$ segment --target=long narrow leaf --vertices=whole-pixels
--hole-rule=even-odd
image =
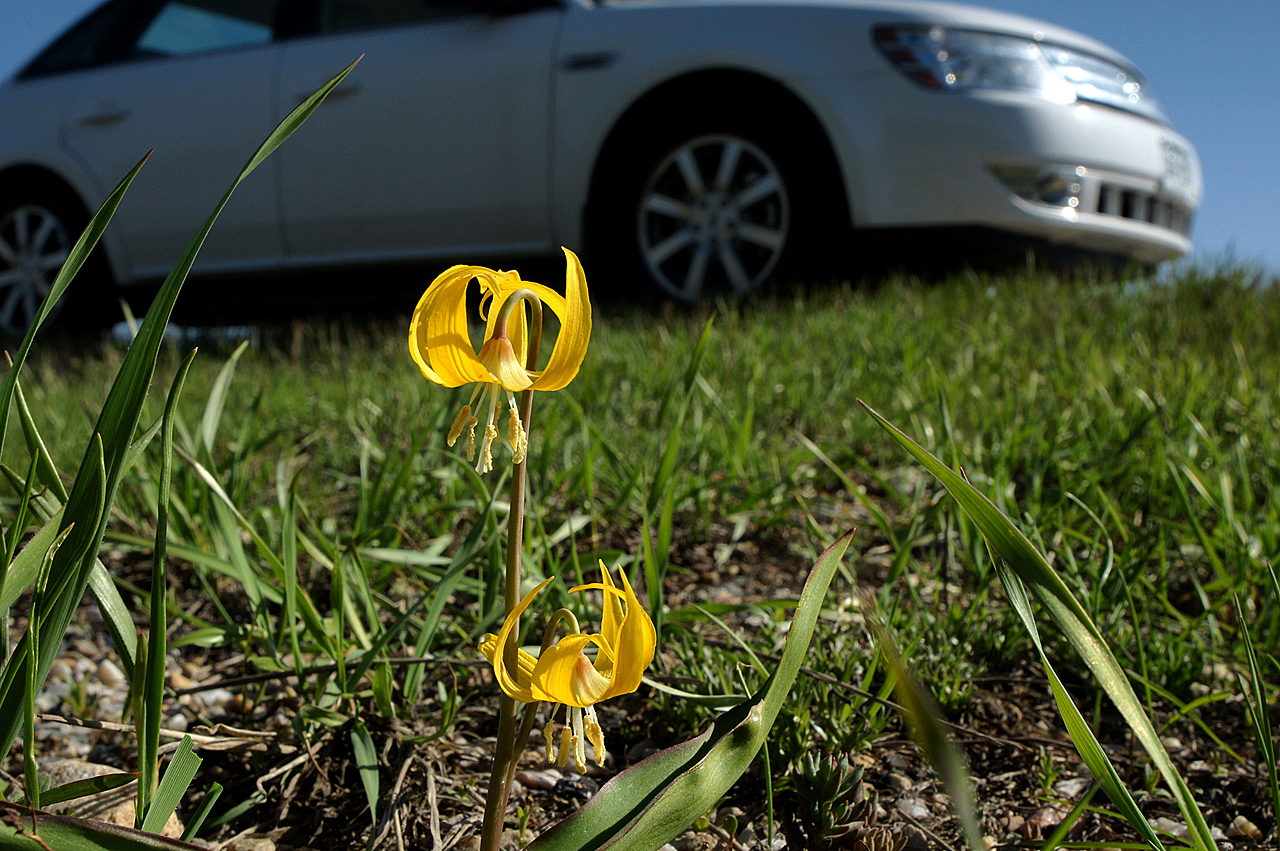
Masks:
[[[1091,619],[1041,553],[997,507],[964,479],[864,403],[860,402],[882,427],[941,482],[980,529],[994,551],[1008,568],[1000,573],[1001,578],[1014,577],[1031,592],[1086,663],[1156,765],[1173,794],[1188,825],[1196,849],[1216,849],[1210,830],[1190,791],[1173,764],[1120,665]],[[1082,728],[1070,730],[1084,758],[1086,749],[1095,752],[1090,755],[1106,757],[1085,724]],[[1057,682],[1054,694],[1070,728],[1076,723],[1067,706],[1075,707],[1063,691],[1059,695]],[[1039,647],[1029,606],[1014,606]],[[1004,583],[1011,600],[1020,593],[1020,586]],[[1056,674],[1050,673],[1051,685],[1057,680]]]
[[[37,819],[40,841],[18,834],[14,828],[0,823],[0,851],[116,851],[202,851],[202,847],[128,828],[85,819],[54,815],[40,812]],[[0,801],[0,807],[12,810],[25,826],[30,826],[32,810]]]
[[[159,781],[159,738],[167,646],[166,566],[169,498],[172,474],[172,453],[174,422],[177,402],[196,354],[194,349],[184,360],[173,380],[164,411],[161,441],[161,466],[157,498],[157,517],[150,593],[149,632],[146,655],[146,669],[143,673],[141,732],[139,739],[139,766],[141,773],[138,790],[138,819],[144,825]]]
[[[888,670],[895,680],[894,691],[913,737],[941,780],[955,810],[970,851],[985,851],[983,836],[977,816],[976,792],[962,753],[949,736],[942,722],[942,713],[931,693],[908,670],[890,634],[878,617],[870,615],[868,621]]]
[[[147,318],[129,350],[104,403],[90,445],[68,498],[63,524],[74,524],[73,531],[54,563],[50,585],[58,590],[51,600],[48,616],[40,619],[47,639],[41,641],[36,682],[42,684],[53,662],[59,644],[84,593],[107,522],[107,507],[113,503],[124,465],[154,373],[164,331],[183,284],[211,228],[236,187],[317,108],[321,101],[350,72],[352,64],[288,115],[249,160],[183,254],[154,299]],[[0,754],[7,751],[18,731],[24,694],[26,654],[18,648],[0,676]],[[9,390],[0,390],[0,415],[7,416]],[[20,359],[9,373],[14,382]]]
[[[142,825],[143,831],[150,833],[160,833],[180,803],[203,760],[194,753],[192,739],[188,736],[184,736],[178,748],[174,753],[159,785]]]
[[[45,298],[38,309],[17,351],[5,380],[0,389],[0,457],[3,457],[8,418],[19,374],[39,329],[53,307],[61,297],[96,245],[132,181],[150,156],[149,151],[120,182],[90,221],[68,255]]]

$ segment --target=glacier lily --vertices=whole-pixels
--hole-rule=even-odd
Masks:
[[[599,563],[603,581],[570,588],[570,594],[591,589],[604,592],[601,633],[582,633],[574,616],[565,608],[553,615],[545,634],[542,651],[538,657],[519,649],[515,668],[503,660],[504,648],[515,639],[518,619],[551,580],[546,580],[529,592],[505,621],[498,635],[486,634],[478,648],[493,666],[498,683],[505,695],[522,703],[550,702],[553,706],[544,731],[548,761],[556,761],[556,749],[552,726],[556,703],[566,706],[566,720],[560,735],[559,764],[564,767],[571,752],[579,772],[585,770],[585,740],[592,741],[597,765],[602,765],[606,755],[603,737],[594,705],[610,698],[633,692],[639,687],[643,673],[652,662],[656,646],[656,630],[648,614],[640,604],[624,572],[620,570],[621,588],[616,585],[603,562]],[[567,621],[570,632],[551,644],[560,621]],[[584,652],[590,644],[598,648],[594,663]]]
[[[508,437],[517,465],[523,460],[527,446],[527,424],[522,423],[514,394],[526,390],[550,391],[564,388],[577,374],[584,358],[591,331],[591,309],[584,271],[576,255],[564,248],[567,265],[564,296],[541,284],[522,280],[517,271],[500,271],[481,266],[461,265],[451,267],[436,278],[423,295],[413,313],[408,338],[410,354],[428,380],[447,387],[477,385],[469,401],[455,419],[446,441],[451,447],[465,430],[467,459],[475,461],[479,406],[488,404],[477,472],[492,470],[492,446],[498,435],[497,421],[501,394],[505,391],[509,407]],[[561,322],[559,335],[544,369],[536,369],[543,305],[548,306]],[[486,326],[482,347],[477,352],[469,337],[467,299],[472,280],[480,286],[479,316]]]

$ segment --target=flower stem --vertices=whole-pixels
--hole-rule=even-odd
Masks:
[[[498,731],[481,835],[481,851],[498,851],[504,824],[511,782],[518,759],[516,719],[516,701],[504,693],[501,698]],[[527,457],[514,465],[509,515],[505,586],[505,617],[511,617],[520,600],[521,558],[523,547]],[[541,302],[530,292],[528,301],[534,306],[534,321],[527,358],[531,370],[536,368],[541,334]],[[503,659],[502,664],[512,671],[519,670],[519,628],[513,630],[513,637],[502,649]],[[520,421],[528,438],[533,390],[525,390],[520,398]],[[528,737],[526,731],[520,739]]]

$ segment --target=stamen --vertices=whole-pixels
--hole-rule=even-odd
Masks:
[[[467,424],[470,419],[471,411],[470,405],[464,405],[455,419],[447,436],[447,444],[450,448],[455,444],[463,429]]]
[[[586,735],[593,747],[596,765],[603,768],[607,753],[604,745],[603,732],[593,705],[585,708],[586,720]]]
[[[491,422],[486,425],[485,434],[481,447],[481,457],[476,467],[477,473],[485,473],[493,469],[492,445],[494,441],[498,436],[497,427]]]
[[[574,748],[572,733],[568,724],[562,727],[561,733],[560,750],[559,757],[556,764],[561,767],[565,767],[569,757]]]
[[[478,421],[477,417],[472,416],[468,418],[466,425],[467,429],[467,439],[465,445],[465,452],[467,460],[470,462],[475,459],[476,451],[476,428]]]
[[[521,422],[514,397],[509,394],[509,405],[508,440],[512,448],[515,465],[523,462],[526,456],[528,440]]]
[[[546,747],[546,761],[553,764],[556,760],[556,752],[553,725],[553,720],[555,712],[555,708],[553,705],[548,714],[546,724],[543,731],[543,735]]]
[[[578,707],[570,707],[569,712],[573,730],[572,744],[575,766],[579,773],[585,773],[586,769],[585,758],[585,739],[583,729],[583,710]]]

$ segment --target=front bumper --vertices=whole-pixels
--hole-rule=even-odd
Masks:
[[[1053,104],[1020,93],[986,92],[961,95],[924,91],[892,78],[864,93],[870,109],[845,118],[861,122],[862,132],[845,132],[850,149],[842,152],[853,221],[858,227],[909,228],[956,225],[990,228],[1063,246],[1156,263],[1190,252],[1190,227],[1201,196],[1201,171],[1192,145],[1170,128],[1119,110],[1089,103]],[[1008,178],[1016,174],[1028,175],[1066,174],[1071,190],[1049,203]],[[880,116],[868,123],[867,114]]]

